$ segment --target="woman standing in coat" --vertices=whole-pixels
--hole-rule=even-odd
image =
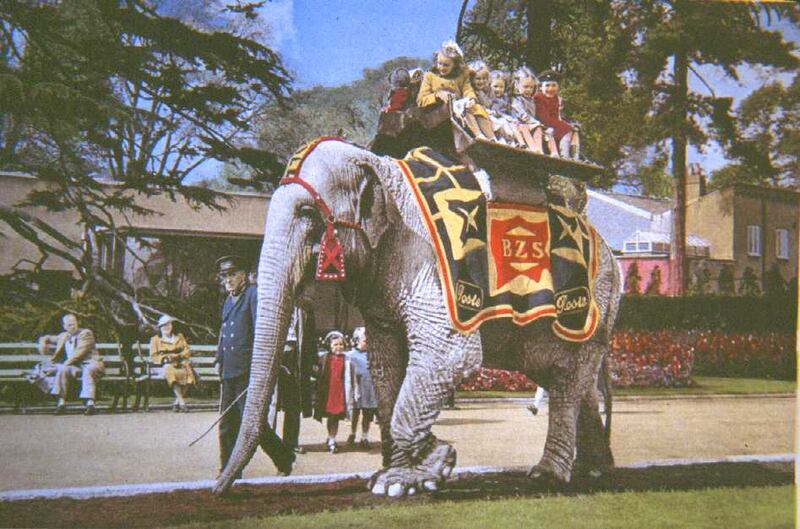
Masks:
[[[159,320],[158,325],[161,334],[152,337],[150,344],[151,363],[161,367],[161,374],[175,394],[175,399],[172,410],[176,412],[189,412],[184,399],[188,386],[197,384],[197,377],[190,360],[190,352],[189,345],[183,335],[174,333],[174,318],[164,314]]]

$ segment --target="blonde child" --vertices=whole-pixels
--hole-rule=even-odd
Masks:
[[[477,101],[477,97],[470,82],[470,74],[464,63],[463,53],[457,44],[452,41],[445,41],[435,55],[435,64],[431,71],[425,73],[420,88],[417,98],[418,107],[424,108],[433,106],[439,103],[448,104],[452,101],[462,98],[466,99],[464,118],[467,126],[475,137],[488,139],[494,141],[495,137],[486,111]]]
[[[539,81],[530,69],[523,67],[514,72],[514,94],[512,98],[512,116],[518,124],[516,132],[518,141],[536,154],[543,154],[543,146],[545,138],[543,124],[536,119],[536,109],[534,97]],[[551,138],[547,138],[547,140],[551,155],[558,156],[555,146],[555,141]]]

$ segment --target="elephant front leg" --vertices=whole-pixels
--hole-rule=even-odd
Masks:
[[[407,351],[402,339],[391,332],[384,332],[376,325],[368,328],[368,339],[370,344],[369,363],[370,372],[376,392],[378,403],[377,417],[381,433],[381,444],[383,459],[383,467],[390,467],[394,444],[391,433],[391,425],[393,412],[402,383],[405,376],[405,368],[407,361]]]
[[[451,370],[441,364],[436,364],[446,372],[434,373],[427,369],[409,367],[395,406],[390,426],[392,442],[388,463],[370,479],[370,488],[374,494],[396,497],[424,490],[435,490],[451,474],[456,462],[456,451],[452,446],[438,439],[431,433],[431,429],[454,383]]]

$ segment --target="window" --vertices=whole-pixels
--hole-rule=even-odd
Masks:
[[[747,225],[747,254],[750,256],[761,256],[761,228],[757,225]]]
[[[776,229],[775,231],[776,257],[779,259],[789,259],[789,231],[786,229]]]
[[[637,243],[635,242],[625,242],[624,247],[624,251],[627,252],[634,252],[636,251]]]
[[[647,241],[640,241],[637,246],[637,250],[641,252],[649,252],[651,248],[651,243]]]

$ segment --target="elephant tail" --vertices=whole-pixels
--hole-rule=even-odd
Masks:
[[[611,388],[611,374],[607,354],[603,359],[601,365],[601,390],[603,395],[605,416],[606,416],[604,426],[606,441],[610,445],[612,418],[612,414],[613,402]]]

